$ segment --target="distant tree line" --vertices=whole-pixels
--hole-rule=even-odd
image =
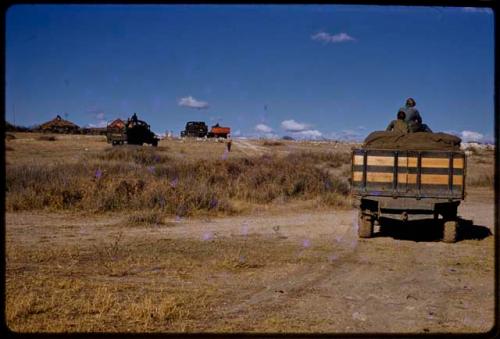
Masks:
[[[38,125],[34,125],[29,127],[11,124],[11,123],[5,120],[5,126],[4,130],[7,132],[45,132],[67,134],[74,134],[97,135],[106,135],[106,128],[89,127],[85,127],[81,128],[80,127],[70,128],[62,128],[59,126],[54,126],[54,128],[47,128],[43,129]]]

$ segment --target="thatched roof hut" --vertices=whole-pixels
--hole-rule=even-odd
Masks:
[[[70,121],[62,119],[58,114],[54,119],[44,123],[40,125],[39,129],[43,132],[64,133],[74,133],[79,131],[79,126]]]
[[[120,120],[119,118],[115,120],[108,125],[108,128],[118,129],[122,129],[125,128],[125,123],[121,118]]]

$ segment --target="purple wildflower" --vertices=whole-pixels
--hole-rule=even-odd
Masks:
[[[303,246],[303,247],[307,248],[310,247],[310,241],[309,239],[305,239],[302,244]]]
[[[241,233],[243,236],[247,236],[248,234],[248,226],[247,222],[244,222],[241,229]]]
[[[209,207],[209,209],[215,209],[213,208],[217,207],[218,203],[218,200],[214,197],[213,197],[210,202]]]
[[[95,177],[96,179],[100,179],[102,176],[102,171],[99,169],[98,168],[95,172]]]
[[[170,186],[174,188],[177,186],[178,182],[178,177],[176,177],[170,182]]]
[[[213,235],[212,232],[208,231],[207,231],[205,232],[204,233],[202,239],[205,241],[211,240],[213,239]]]
[[[154,173],[155,171],[155,167],[154,166],[149,166],[147,169],[150,173]]]
[[[164,208],[165,206],[165,200],[162,196],[159,200],[159,204],[161,208]]]

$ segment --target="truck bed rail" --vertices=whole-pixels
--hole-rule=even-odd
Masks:
[[[352,155],[352,167],[351,190],[355,195],[368,196],[383,196],[421,198],[458,199],[463,200],[465,195],[466,160],[464,151],[411,151],[367,149],[354,149]]]

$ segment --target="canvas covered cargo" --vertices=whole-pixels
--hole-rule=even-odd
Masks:
[[[364,149],[384,149],[399,150],[442,151],[459,151],[460,147],[461,139],[453,135],[445,133],[440,133],[418,132],[405,134],[387,131],[377,131],[368,135],[365,140],[363,146]]]

